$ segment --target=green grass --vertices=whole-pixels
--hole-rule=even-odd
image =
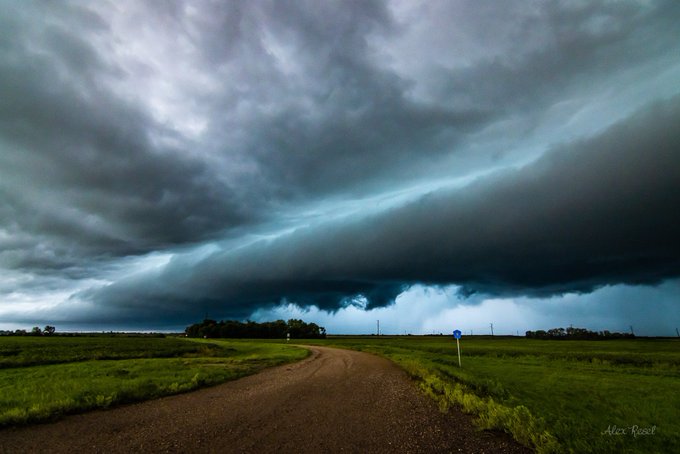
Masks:
[[[212,340],[208,341],[193,341],[169,338],[114,338],[110,337],[80,338],[53,337],[49,338],[7,337],[0,340],[0,358],[7,359],[0,370],[0,427],[55,419],[62,415],[184,392],[206,386],[220,383],[254,373],[268,367],[305,358],[309,352],[301,348],[273,342]]]
[[[452,338],[430,337],[336,337],[323,342],[313,342],[376,353],[393,360],[418,380],[425,391],[440,402],[442,409],[455,405],[477,416],[479,427],[501,429],[510,433],[520,442],[541,452],[632,452],[649,453],[680,452],[680,341],[676,340],[547,341],[518,338],[463,338],[461,342],[463,367],[458,367],[455,342]],[[632,433],[631,426],[656,427],[653,435],[635,437]],[[609,435],[602,432],[615,425],[626,429],[627,435]]]
[[[462,338],[463,368],[458,367],[454,340],[447,337],[338,337],[310,343],[363,350],[385,356],[403,367],[445,409],[455,405],[476,416],[480,427],[506,430],[522,443],[541,452],[622,452],[659,453],[680,452],[680,340],[547,341],[517,338]],[[266,367],[300,359],[307,355],[307,351],[275,341],[217,340],[191,341],[173,338],[95,337],[90,338],[46,337],[0,337],[0,426],[48,420],[65,414],[168,395],[222,382],[256,372]],[[641,428],[656,426],[654,435],[634,437],[629,428],[635,425]],[[614,425],[627,431],[626,435],[607,435],[602,432]]]
[[[202,349],[200,345],[188,342],[183,339],[150,337],[113,337],[109,336],[75,337],[49,336],[51,337],[0,337],[0,368],[17,367],[91,360],[174,357],[198,351]]]

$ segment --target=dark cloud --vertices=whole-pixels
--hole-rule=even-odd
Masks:
[[[450,3],[447,11],[438,11],[446,17],[462,9],[467,13],[461,16],[468,22],[462,27],[475,27],[477,44],[485,38],[491,40],[488,44],[494,51],[463,67],[443,65],[433,68],[430,86],[432,96],[447,100],[451,105],[463,108],[471,106],[500,113],[501,118],[512,112],[532,112],[586,90],[605,91],[613,80],[661,59],[673,59],[676,47],[676,19],[680,13],[680,5],[673,1],[659,1],[643,6],[636,2],[617,2],[595,1],[578,4],[567,2],[541,2],[526,9],[526,3],[510,4],[503,13],[517,19],[502,23],[490,9],[497,10],[496,5],[481,8],[478,1]],[[493,38],[487,37],[489,28],[494,30]]]
[[[212,254],[199,261],[179,256],[164,268],[81,295],[104,307],[116,306],[133,312],[156,305],[181,313],[198,307],[242,315],[258,307],[278,304],[281,299],[331,310],[348,305],[353,298],[366,297],[370,307],[388,304],[408,285],[418,283],[434,285],[459,284],[470,292],[480,291],[488,294],[545,296],[565,292],[587,292],[606,284],[653,284],[678,275],[680,268],[680,243],[676,235],[679,226],[680,142],[680,97],[654,105],[592,138],[558,146],[536,162],[520,169],[492,175],[461,189],[437,191],[399,207],[375,215],[326,223],[301,229],[278,238]]]
[[[443,130],[462,131],[483,122],[484,114],[414,104],[403,96],[407,84],[396,75],[374,68],[366,38],[374,29],[388,33],[393,24],[385,5],[380,2],[331,4],[315,9],[298,3],[201,4],[197,15],[180,2],[168,9],[141,5],[161,37],[174,34],[185,39],[193,50],[191,61],[197,73],[218,74],[223,64],[235,80],[205,94],[194,91],[195,79],[175,87],[186,106],[205,103],[210,124],[201,142],[193,142],[114,89],[133,74],[104,51],[113,52],[111,40],[118,39],[103,14],[75,5],[8,5],[14,10],[3,19],[3,58],[0,64],[0,138],[2,171],[0,221],[10,235],[32,235],[33,245],[15,251],[3,264],[37,271],[70,267],[79,262],[144,253],[160,248],[202,241],[266,216],[270,202],[283,207],[292,200],[315,198],[329,192],[348,191],[391,170],[402,176],[413,172],[421,160],[413,156],[415,148],[445,150],[449,141],[440,137]],[[293,48],[292,63],[300,66],[304,79],[295,81],[277,65],[283,64],[268,47],[275,43]],[[167,76],[140,57],[133,69],[157,77]],[[181,46],[179,37],[169,47]]]
[[[677,246],[668,230],[678,225],[671,209],[677,176],[676,132],[677,100],[651,108],[592,138],[565,143],[526,168],[495,173],[462,189],[439,189],[415,200],[415,186],[476,175],[533,159],[559,138],[568,140],[604,127],[649,101],[677,95],[677,24],[680,8],[675,1],[569,2],[430,2],[423,4],[380,1],[122,2],[109,3],[4,1],[0,14],[0,268],[21,276],[21,285],[0,276],[0,294],[31,294],[30,288],[88,289],[71,298],[83,318],[153,319],[161,310],[171,319],[184,320],[191,309],[217,308],[240,318],[283,299],[330,310],[347,305],[385,306],[409,284],[462,284],[462,292],[536,295],[589,290],[606,283],[656,283],[677,269]],[[123,276],[122,269],[139,270],[144,256],[157,252],[175,254],[169,265]],[[410,193],[401,205],[380,210],[366,200]],[[191,249],[209,244],[221,250],[208,255]],[[253,242],[258,234],[286,231],[276,238]],[[355,207],[352,215],[332,211],[342,204]],[[91,279],[113,283],[93,290]],[[63,308],[65,318],[78,316]]]
[[[523,2],[506,6],[499,18],[496,5],[481,8],[478,2],[457,2],[419,17],[398,20],[382,2],[334,3],[315,8],[302,2],[217,6],[206,35],[211,43],[229,43],[228,48],[207,46],[206,65],[235,66],[231,72],[239,87],[229,88],[212,100],[211,132],[217,135],[238,125],[252,132],[243,143],[261,179],[257,188],[285,199],[309,199],[324,194],[365,194],[409,180],[465,174],[470,167],[441,165],[448,157],[470,153],[466,148],[479,130],[515,118],[527,132],[537,125],[548,107],[571,96],[588,96],[610,89],[613,80],[650,65],[647,71],[655,72],[659,61],[667,63],[678,48],[674,20],[679,14],[676,2],[658,2],[644,8],[631,2],[595,2],[580,6],[561,3],[539,4],[528,13]],[[447,65],[447,58],[470,51],[453,36],[440,46],[418,48],[419,56],[404,66],[420,66],[425,77],[418,80],[394,70],[375,43],[396,41],[422,20],[435,22],[439,27],[431,35],[452,33],[459,25],[474,29],[476,39],[489,35],[488,30],[506,30],[489,47],[498,46],[498,52],[465,64]],[[428,94],[424,99],[414,95],[417,90]],[[237,30],[226,39],[223,30]],[[238,115],[232,108],[240,105]],[[488,162],[489,156],[477,158]]]
[[[205,99],[210,108],[210,133],[226,142],[233,141],[232,130],[247,128],[249,133],[241,145],[257,170],[258,191],[268,192],[277,198],[298,200],[317,197],[321,194],[364,193],[378,184],[420,175],[434,166],[427,158],[445,157],[465,134],[485,126],[492,114],[475,108],[462,109],[417,102],[409,97],[410,81],[387,69],[381,67],[370,41],[375,36],[394,36],[398,28],[384,2],[351,2],[316,4],[301,2],[249,3],[218,4],[210,10],[210,19],[202,36],[210,44],[201,48],[202,64],[211,70],[219,66],[237,82]]]
[[[3,58],[0,62],[0,201],[0,224],[9,235],[22,238],[21,249],[3,250],[3,265],[33,269],[70,267],[74,261],[90,260],[102,256],[120,256],[200,240],[246,222],[252,213],[227,182],[221,181],[207,163],[176,147],[157,145],[157,138],[174,134],[153,120],[149,114],[117,96],[104,86],[105,77],[122,77],[122,70],[104,60],[91,43],[93,35],[108,32],[90,11],[87,20],[89,34],[82,37],[74,34],[67,23],[55,18],[45,27],[7,27],[2,35]],[[6,17],[3,22],[13,24]]]

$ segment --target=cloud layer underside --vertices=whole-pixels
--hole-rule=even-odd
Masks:
[[[669,101],[651,105],[591,138],[557,146],[529,166],[485,177],[464,188],[439,190],[407,203],[378,213],[323,222],[268,240],[229,250],[221,250],[199,260],[189,254],[174,257],[165,267],[81,293],[79,297],[123,314],[148,315],[161,308],[181,318],[200,309],[232,316],[246,316],[259,307],[277,304],[282,300],[334,310],[364,296],[370,308],[390,304],[405,287],[417,283],[433,285],[458,284],[464,291],[503,295],[545,296],[567,292],[587,292],[604,284],[652,284],[680,274],[680,212],[680,96]]]
[[[471,1],[409,6],[412,11],[401,17],[390,2],[115,2],[21,2],[2,2],[0,24],[0,267],[32,274],[98,278],[101,262],[237,235],[263,222],[279,222],[278,210],[292,211],[301,203],[317,203],[328,197],[353,198],[399,189],[404,183],[424,180],[469,174],[489,162],[482,146],[469,147],[479,132],[495,127],[506,142],[533,129],[549,107],[573,99],[586,99],[650,73],[658,74],[676,61],[678,2],[590,2],[586,4],[505,2],[500,16],[495,5],[485,8]],[[198,124],[197,133],[186,125]]]

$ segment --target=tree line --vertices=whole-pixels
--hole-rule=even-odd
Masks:
[[[14,331],[0,331],[0,335],[9,336],[47,336],[55,334],[56,328],[50,325],[46,325],[43,330],[37,326],[33,327],[31,331],[29,331],[22,329],[18,329]]]
[[[307,323],[298,319],[291,319],[286,322],[282,320],[278,320],[270,322],[259,323],[252,321],[241,322],[233,320],[218,321],[206,319],[202,322],[190,325],[186,328],[185,333],[187,337],[200,338],[263,338],[268,339],[285,338],[289,335],[293,339],[308,338],[326,338],[326,329],[314,323]]]
[[[636,336],[631,333],[627,333],[611,332],[607,330],[597,332],[588,330],[583,328],[576,328],[571,327],[567,328],[555,328],[548,330],[526,331],[526,337],[536,339],[558,339],[581,340],[591,340],[614,339],[633,338]]]

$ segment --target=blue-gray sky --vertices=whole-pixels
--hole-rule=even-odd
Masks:
[[[678,1],[352,1],[144,2],[119,0],[92,2],[2,1],[0,14],[0,330],[51,323],[62,329],[179,329],[204,317],[260,320],[293,316],[319,322],[335,333],[370,332],[379,318],[386,332],[448,332],[454,327],[483,333],[491,322],[503,333],[570,325],[621,331],[633,325],[639,334],[672,335],[680,322],[680,9]]]

